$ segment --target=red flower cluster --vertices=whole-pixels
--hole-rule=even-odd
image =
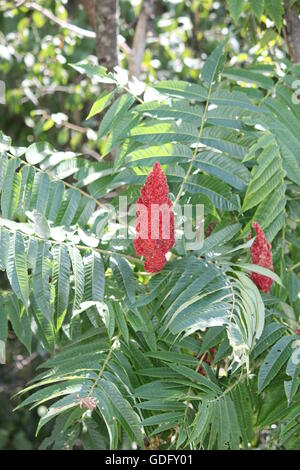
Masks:
[[[172,202],[168,197],[169,189],[164,172],[162,170],[160,165],[157,161],[148,176],[145,184],[141,189],[141,197],[137,200],[137,204],[141,207],[137,207],[136,224],[136,237],[134,241],[134,245],[137,255],[145,257],[144,267],[147,272],[157,272],[163,269],[166,263],[166,253],[171,249],[175,242],[174,217]]]
[[[214,221],[210,223],[207,227],[205,231],[205,236],[208,237],[209,237],[216,226],[218,224]]]
[[[252,226],[256,233],[255,239],[250,249],[251,258],[251,262],[258,265],[268,269],[272,271],[274,270],[273,266],[271,246],[269,242],[266,239],[265,235],[258,222],[253,222]],[[253,272],[252,271],[251,277],[256,286],[264,292],[267,293],[269,292],[273,282],[272,278]],[[248,237],[251,238],[251,232]]]
[[[216,354],[216,348],[212,347],[214,348],[210,348],[208,353],[206,353],[202,361],[209,365],[213,362]],[[206,376],[206,374],[204,369],[201,365],[198,371],[202,376]],[[198,360],[201,360],[201,357],[203,356],[197,356]]]

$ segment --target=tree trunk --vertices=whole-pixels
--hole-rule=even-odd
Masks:
[[[285,0],[285,5],[286,11],[285,18],[286,16],[287,27],[288,33],[291,39],[293,50],[293,57],[290,58],[296,63],[300,63],[300,27],[299,8],[296,2],[293,6],[289,6],[289,0]]]
[[[96,0],[95,7],[95,20],[96,42],[96,51],[99,63],[101,65],[111,70],[118,64],[118,45],[119,23],[119,7],[118,0]]]
[[[130,57],[129,70],[129,76],[131,79],[134,75],[137,78],[139,78],[143,58],[146,45],[146,38],[148,27],[149,20],[153,17],[154,6],[155,0],[143,0],[140,11],[135,34],[131,53]]]

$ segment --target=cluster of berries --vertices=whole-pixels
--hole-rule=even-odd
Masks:
[[[271,245],[266,239],[266,237],[263,231],[258,222],[253,222],[252,226],[256,233],[256,237],[250,249],[251,260],[252,264],[258,265],[268,269],[272,271],[274,270],[273,266]],[[259,289],[268,294],[274,280],[268,277],[255,272],[251,272],[251,277],[253,281]],[[252,235],[251,230],[247,239],[251,239]]]
[[[141,189],[141,195],[137,202],[138,205],[143,205],[146,211],[137,209],[136,226],[136,236],[134,241],[134,245],[137,255],[145,257],[144,269],[148,272],[157,272],[162,270],[166,263],[166,254],[173,246],[175,242],[174,214],[172,206],[172,202],[168,197],[169,189],[164,172],[162,170],[160,165],[157,161],[148,176],[145,184]],[[153,217],[152,212],[152,207],[154,213],[154,206],[163,207],[163,205],[169,206],[168,214],[168,218],[163,217],[163,212],[159,210],[157,218]],[[140,236],[144,227],[148,227],[148,237]],[[163,224],[168,223],[168,230],[164,230]],[[152,224],[156,224],[155,228]],[[167,237],[164,236],[167,232]]]

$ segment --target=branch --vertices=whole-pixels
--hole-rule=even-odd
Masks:
[[[153,17],[154,4],[154,0],[143,0],[134,37],[132,50],[130,55],[129,68],[129,76],[130,80],[133,76],[139,79],[146,43],[146,38],[149,20],[149,19]]]
[[[49,10],[45,8],[34,2],[25,2],[24,6],[29,9],[37,11],[49,19],[49,20],[63,28],[67,29],[72,32],[79,37],[85,37],[95,39],[96,35],[94,31],[90,31],[71,24],[57,17]]]

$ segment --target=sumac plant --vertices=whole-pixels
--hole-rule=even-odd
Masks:
[[[87,117],[100,122],[98,133],[99,159],[92,160],[83,155],[59,151],[44,142],[34,143],[27,148],[13,148],[10,138],[0,134],[0,267],[7,279],[7,289],[0,294],[0,335],[1,359],[4,364],[8,325],[30,353],[37,346],[44,359],[36,376],[20,394],[18,407],[39,407],[44,409],[37,431],[47,424],[49,434],[40,447],[72,449],[77,442],[86,449],[120,448],[186,449],[246,449],[258,446],[293,449],[300,447],[299,339],[300,283],[297,271],[300,266],[300,111],[293,84],[300,77],[299,66],[288,65],[278,77],[278,67],[241,69],[226,67],[226,58],[221,44],[206,61],[198,83],[163,81],[146,86],[138,81],[128,82],[126,73],[119,69],[112,73],[88,61],[73,66],[78,73],[85,74],[103,90]],[[204,206],[204,241],[191,250],[184,231],[180,236],[175,208],[187,204]],[[137,201],[148,207],[164,202],[171,210],[170,240],[162,239],[163,218],[157,222],[158,238],[152,237],[150,227],[148,238],[140,238],[140,232],[149,219],[134,213]],[[124,213],[130,221],[126,237]],[[118,210],[122,196],[122,215]]]

